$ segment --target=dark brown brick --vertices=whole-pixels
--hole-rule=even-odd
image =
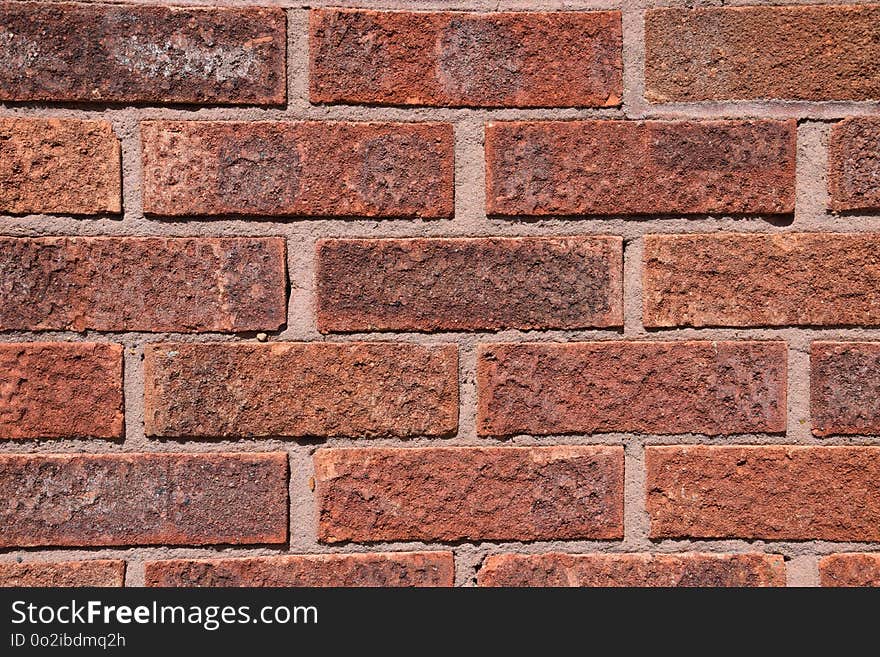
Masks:
[[[124,586],[125,562],[120,560],[90,560],[86,561],[50,562],[0,563],[0,587],[119,587]]]
[[[717,342],[701,341],[655,342],[607,341],[603,342],[483,344],[479,347],[477,371],[478,387],[477,431],[482,435],[632,432],[655,434],[698,433],[711,435],[755,432],[784,433],[786,425],[786,345],[782,342]]]
[[[283,104],[285,100],[285,15],[283,9],[259,8],[186,8],[73,4],[52,2],[4,2],[0,6],[0,100],[135,103],[254,104]]]
[[[110,344],[75,343],[0,343],[0,439],[24,439],[88,437],[113,439],[123,437],[122,346]]]
[[[819,436],[847,434],[880,435],[880,343],[854,342],[814,342],[811,351],[811,410],[813,433]]]
[[[251,437],[258,436],[385,437],[444,436],[456,433],[458,414],[458,377],[457,348],[453,345],[425,346],[401,343],[274,343],[264,345],[232,343],[146,345],[145,352],[145,426],[147,435],[170,437]]]
[[[880,98],[880,6],[827,6],[662,8],[648,11],[645,20],[646,66],[646,96],[650,102],[691,102],[709,100],[771,99],[818,101],[835,100],[867,100]]]
[[[112,214],[121,212],[120,146],[109,122],[61,119],[21,118],[0,118],[0,212],[12,214],[44,213],[82,215]],[[3,58],[3,35],[10,33],[0,31],[0,63]],[[0,95],[2,95],[4,67],[0,64]],[[2,13],[0,8],[0,30],[3,30]]]
[[[398,105],[543,107],[562,106],[619,106],[622,95],[622,29],[620,12],[473,13],[429,12],[385,12],[337,9],[316,9],[310,14],[310,95],[312,102]]]
[[[880,541],[880,447],[742,446],[690,446],[650,447],[646,449],[647,485],[647,509],[651,519],[650,536],[655,539],[680,537],[785,540]]]
[[[611,539],[623,537],[623,449],[619,447],[554,446],[546,447],[321,449],[315,453],[315,472],[320,541],[331,543],[350,541],[367,542],[409,540],[438,541]]]
[[[622,326],[622,239],[618,237],[566,237],[562,238],[524,238],[325,240],[318,242],[317,311],[320,331],[429,330],[553,329]]]
[[[145,565],[145,582],[147,586],[178,587],[310,587],[341,586],[345,587],[436,586],[452,587],[454,580],[453,556],[451,552],[391,552],[393,553],[292,555],[234,559],[148,561]]]
[[[787,233],[783,234],[728,234],[652,235],[645,237],[643,278],[644,326],[651,327],[694,326],[807,326],[880,325],[880,268],[877,263],[879,236],[875,234]]]
[[[285,240],[278,238],[75,238],[53,237],[45,238],[0,238],[0,330],[82,330],[175,332],[276,330],[286,322]]]
[[[287,455],[283,453],[255,454],[116,454],[94,455],[0,455],[0,499],[7,500],[0,510],[0,522],[5,529],[0,535],[0,547],[65,546],[89,546],[247,544],[286,543],[288,522]]]
[[[719,587],[786,586],[786,575],[783,557],[779,555],[753,554],[574,554],[551,553],[534,555],[514,554],[489,555],[478,573],[479,586],[528,587]]]
[[[819,560],[820,583],[824,587],[880,587],[880,554],[853,553],[828,555]]]
[[[452,125],[429,123],[265,122],[148,121],[141,124],[144,176],[144,212],[167,216],[199,215],[204,216],[231,215],[341,217],[451,217],[453,213],[453,134]]]
[[[829,158],[828,184],[831,208],[838,211],[869,210],[880,210],[880,138],[880,118],[872,117],[859,117],[845,120],[833,126],[828,144]]]

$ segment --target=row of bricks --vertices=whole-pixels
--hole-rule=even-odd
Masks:
[[[736,554],[685,553],[679,554],[567,554],[563,553],[527,554],[506,553],[488,556],[477,571],[477,584],[481,586],[682,586],[785,586],[787,582],[785,562],[780,555],[754,553]],[[446,551],[340,554],[319,554],[245,558],[179,559],[144,562],[145,586],[280,587],[357,586],[452,586],[454,582],[454,555]],[[120,559],[58,562],[0,563],[0,586],[124,586],[126,563]],[[840,553],[819,559],[820,582],[824,586],[880,586],[880,554],[862,553]]]
[[[211,216],[449,218],[454,215],[454,137],[452,124],[422,123],[146,121],[141,124],[144,212],[156,216]],[[652,121],[589,120],[585,121],[516,121],[488,123],[485,129],[486,211],[491,216],[584,216],[693,214],[792,214],[795,208],[797,129],[794,120]],[[109,122],[68,119],[0,118],[0,212],[92,215],[121,212],[120,144]],[[880,118],[862,117],[840,121],[831,129],[828,184],[831,209],[841,211],[880,209],[880,191],[875,182],[880,172]]]
[[[314,453],[314,501],[318,540],[323,543],[600,540],[622,540],[624,536],[624,448],[620,446],[561,446],[535,447],[321,448]],[[165,453],[0,455],[0,492],[2,496],[0,547],[182,545],[287,545],[289,534],[288,454],[274,453]],[[841,542],[880,542],[880,446],[646,446],[645,451],[645,495],[651,540],[672,539],[822,540]],[[311,532],[295,521],[289,530],[296,538]]]
[[[620,11],[523,13],[401,12],[315,9],[309,15],[309,99],[314,103],[497,107],[619,107],[623,94],[623,31]],[[0,4],[0,23],[5,27],[0,75],[0,100],[135,103],[255,104],[282,105],[286,99],[286,18],[283,10],[267,8],[210,9],[8,2]],[[850,7],[822,5],[809,7],[754,7],[662,8],[645,12],[645,97],[652,102],[761,99],[826,101],[880,99],[880,42],[877,38],[880,5]]]
[[[147,344],[144,351],[145,435],[168,438],[337,437],[447,437],[458,433],[459,375],[457,346],[378,342],[311,343],[277,342],[269,343]],[[777,341],[602,341],[561,343],[495,343],[477,347],[477,434],[483,436],[578,434],[629,432],[657,435],[691,433],[711,435],[786,432],[787,344]],[[22,343],[0,343],[0,439],[93,438],[118,439],[124,437],[122,346],[103,343]],[[814,435],[880,435],[880,342],[814,342],[812,348],[810,397]]]
[[[315,264],[316,273],[299,275],[291,282],[296,288],[314,290],[313,310],[319,332],[552,330],[557,329],[620,329],[624,324],[623,239],[615,236],[569,236],[565,237],[367,239],[319,239],[314,251],[297,255]],[[282,330],[288,318],[286,246],[284,238],[45,237],[41,238],[0,237],[0,331],[90,330],[108,331],[245,333]],[[818,233],[649,235],[645,237],[642,264],[642,324],[647,328],[701,327],[880,326],[880,268],[877,255],[880,235],[872,233]]]

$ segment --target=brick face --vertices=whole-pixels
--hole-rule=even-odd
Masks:
[[[236,438],[257,436],[324,437],[393,437],[444,436],[456,432],[458,413],[458,368],[456,347],[451,345],[427,346],[384,343],[275,343],[267,345],[217,343],[148,345],[145,350],[145,427],[148,436],[175,437],[225,437]]]
[[[454,579],[453,553],[440,551],[356,554],[322,554],[230,559],[149,561],[145,565],[145,581],[147,586],[268,587],[369,586],[374,587],[403,586],[452,586]]]
[[[58,343],[0,343],[0,439],[74,438],[78,437],[116,439],[123,437],[122,347],[114,344]]]
[[[316,9],[310,14],[310,99],[316,103],[334,103],[490,107],[619,106],[622,96],[622,29],[620,12],[476,13],[383,12],[354,10]]]
[[[880,98],[880,5],[861,6],[739,7],[667,8],[648,10],[645,20],[645,73],[646,95],[651,102],[688,102],[712,100],[769,99],[822,101],[833,100],[870,100]]]
[[[622,239],[612,237],[573,237],[565,238],[354,240],[324,240],[318,244],[318,326],[323,331],[414,330],[548,329],[620,326],[622,322]]]
[[[831,131],[829,142],[829,160],[828,183],[831,208],[839,211],[880,210],[880,185],[876,184],[880,176],[880,118],[859,117],[844,120],[834,125]]]
[[[7,2],[0,4],[0,21],[6,32],[0,56],[0,96],[1,100],[137,103],[250,104],[279,104],[285,101],[285,16],[283,10],[264,8],[183,8],[94,5],[48,2]]]
[[[215,215],[374,217],[450,217],[453,210],[453,126],[434,123],[260,122],[145,121],[141,126],[144,178],[144,209],[148,214],[172,216]]]
[[[623,534],[623,449],[619,447],[558,447],[511,448],[321,449],[314,455],[319,539],[326,543],[408,540],[436,541],[487,540],[620,539]]]
[[[651,447],[646,449],[647,485],[647,509],[651,519],[650,536],[655,539],[685,537],[785,540],[880,541],[880,447],[747,446],[685,446]]]
[[[286,297],[285,246],[283,240],[271,238],[47,238],[0,238],[0,329],[38,330],[167,331],[190,332],[275,330],[286,322]]]
[[[0,563],[0,587],[123,587],[126,562],[118,560],[89,560],[87,561],[53,562]]]
[[[811,410],[813,433],[819,436],[826,436],[838,434],[880,434],[880,347],[880,343],[852,342],[814,342],[811,349]]]
[[[880,554],[860,553],[850,553],[848,554],[836,554],[824,557],[819,562],[820,583],[824,587],[880,587]]]
[[[478,355],[478,432],[483,435],[628,432],[729,434],[753,432],[783,432],[785,428],[786,396],[786,350],[784,342],[654,342],[608,341],[604,342],[500,344],[482,345]]]
[[[287,454],[159,454],[51,455],[0,455],[0,498],[11,501],[0,509],[0,520],[5,529],[0,538],[0,547],[248,544],[275,544],[287,541]]]
[[[789,121],[558,121],[489,123],[486,128],[486,211],[493,216],[688,214],[724,213],[735,214],[791,214],[794,209],[795,155],[795,122]]]

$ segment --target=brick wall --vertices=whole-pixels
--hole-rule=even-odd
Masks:
[[[172,9],[152,0],[124,4],[0,2],[0,585],[825,585],[880,584],[880,7],[869,3],[738,6],[608,0],[395,1],[315,2],[221,0]]]

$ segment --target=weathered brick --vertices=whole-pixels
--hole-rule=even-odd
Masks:
[[[650,537],[659,539],[684,537],[789,540],[880,541],[880,447],[750,446],[692,446],[650,447],[646,449],[647,485],[647,509],[651,519]]]
[[[493,435],[626,432],[668,434],[692,432],[712,435],[754,432],[784,432],[786,425],[786,345],[782,342],[720,342],[698,341],[658,342],[606,341],[574,343],[516,343],[486,344],[479,346],[477,371],[478,387],[477,429],[480,435]]]
[[[451,217],[453,212],[453,126],[434,123],[267,122],[146,121],[141,124],[144,177],[144,212],[164,216],[200,215],[204,216],[235,215],[341,217]]]
[[[120,146],[109,122],[62,119],[20,118],[0,117],[0,212],[11,214],[46,213],[80,215],[112,214],[121,212]],[[2,10],[0,10],[0,63],[3,58],[3,39]],[[0,64],[0,91],[3,87],[2,78],[5,68]]]
[[[574,554],[551,553],[534,555],[514,554],[489,555],[478,573],[479,586],[528,587],[735,587],[760,586],[786,586],[785,566],[782,556],[763,554]]]
[[[622,326],[622,239],[618,237],[568,237],[560,238],[526,238],[323,240],[318,243],[317,312],[320,331],[417,330],[565,329]]]
[[[288,555],[282,556],[233,559],[148,561],[145,565],[145,582],[147,586],[180,587],[196,586],[207,587],[310,587],[339,586],[349,587],[428,586],[452,586],[454,581],[453,556],[451,552],[400,552],[396,553]]]
[[[252,104],[282,104],[285,100],[285,15],[282,9],[258,8],[183,8],[73,4],[50,2],[7,2],[0,4],[0,100],[137,103]]]
[[[474,13],[448,12],[385,12],[337,9],[316,9],[310,14],[310,98],[315,103],[335,103],[488,107],[616,106],[622,101],[622,28],[620,12]]]
[[[76,238],[52,237],[44,238],[0,238],[0,330],[36,330],[175,331],[179,332],[276,330],[286,322],[286,283],[284,239],[277,238]]]
[[[456,433],[458,415],[458,369],[457,348],[453,345],[426,346],[398,343],[275,343],[262,345],[241,343],[177,344],[148,345],[145,349],[145,426],[147,435],[171,437],[243,437],[260,436],[383,437],[444,436]]]
[[[860,117],[847,119],[832,126],[828,147],[829,159],[828,184],[831,208],[838,211],[867,210],[880,210],[880,127],[880,118],[872,117]]]
[[[880,325],[880,266],[878,262],[878,234],[796,233],[772,234],[729,234],[653,235],[645,237],[643,280],[644,326],[651,327],[696,326]]]
[[[836,554],[824,557],[819,560],[820,583],[824,587],[880,587],[880,554],[854,553],[846,553],[844,554]]]
[[[287,541],[288,506],[286,453],[253,454],[116,454],[94,455],[0,455],[0,499],[7,500],[0,509],[0,547],[63,546],[116,546],[169,544],[192,545],[223,544],[275,544]]]
[[[880,434],[880,343],[850,342],[814,342],[811,351],[811,410],[813,433],[819,436],[826,436],[838,434]]]
[[[0,587],[120,587],[124,585],[125,562],[120,560],[91,560],[87,561],[5,563],[0,563]]]
[[[68,343],[0,343],[0,439],[27,439],[88,437],[114,439],[123,437],[122,347],[114,344]]]
[[[880,98],[880,6],[827,6],[662,8],[648,11],[645,19],[646,75],[646,96],[650,102],[689,102],[709,100],[770,99],[822,101],[827,100],[867,100]]]
[[[489,122],[485,137],[487,213],[501,216],[692,214],[718,213],[741,214],[790,214],[794,212],[796,129],[795,121],[595,121]]]
[[[550,446],[544,447],[320,449],[315,453],[315,476],[319,521],[318,536],[322,542],[421,540],[425,541],[610,539],[623,537],[623,448],[617,447]]]

